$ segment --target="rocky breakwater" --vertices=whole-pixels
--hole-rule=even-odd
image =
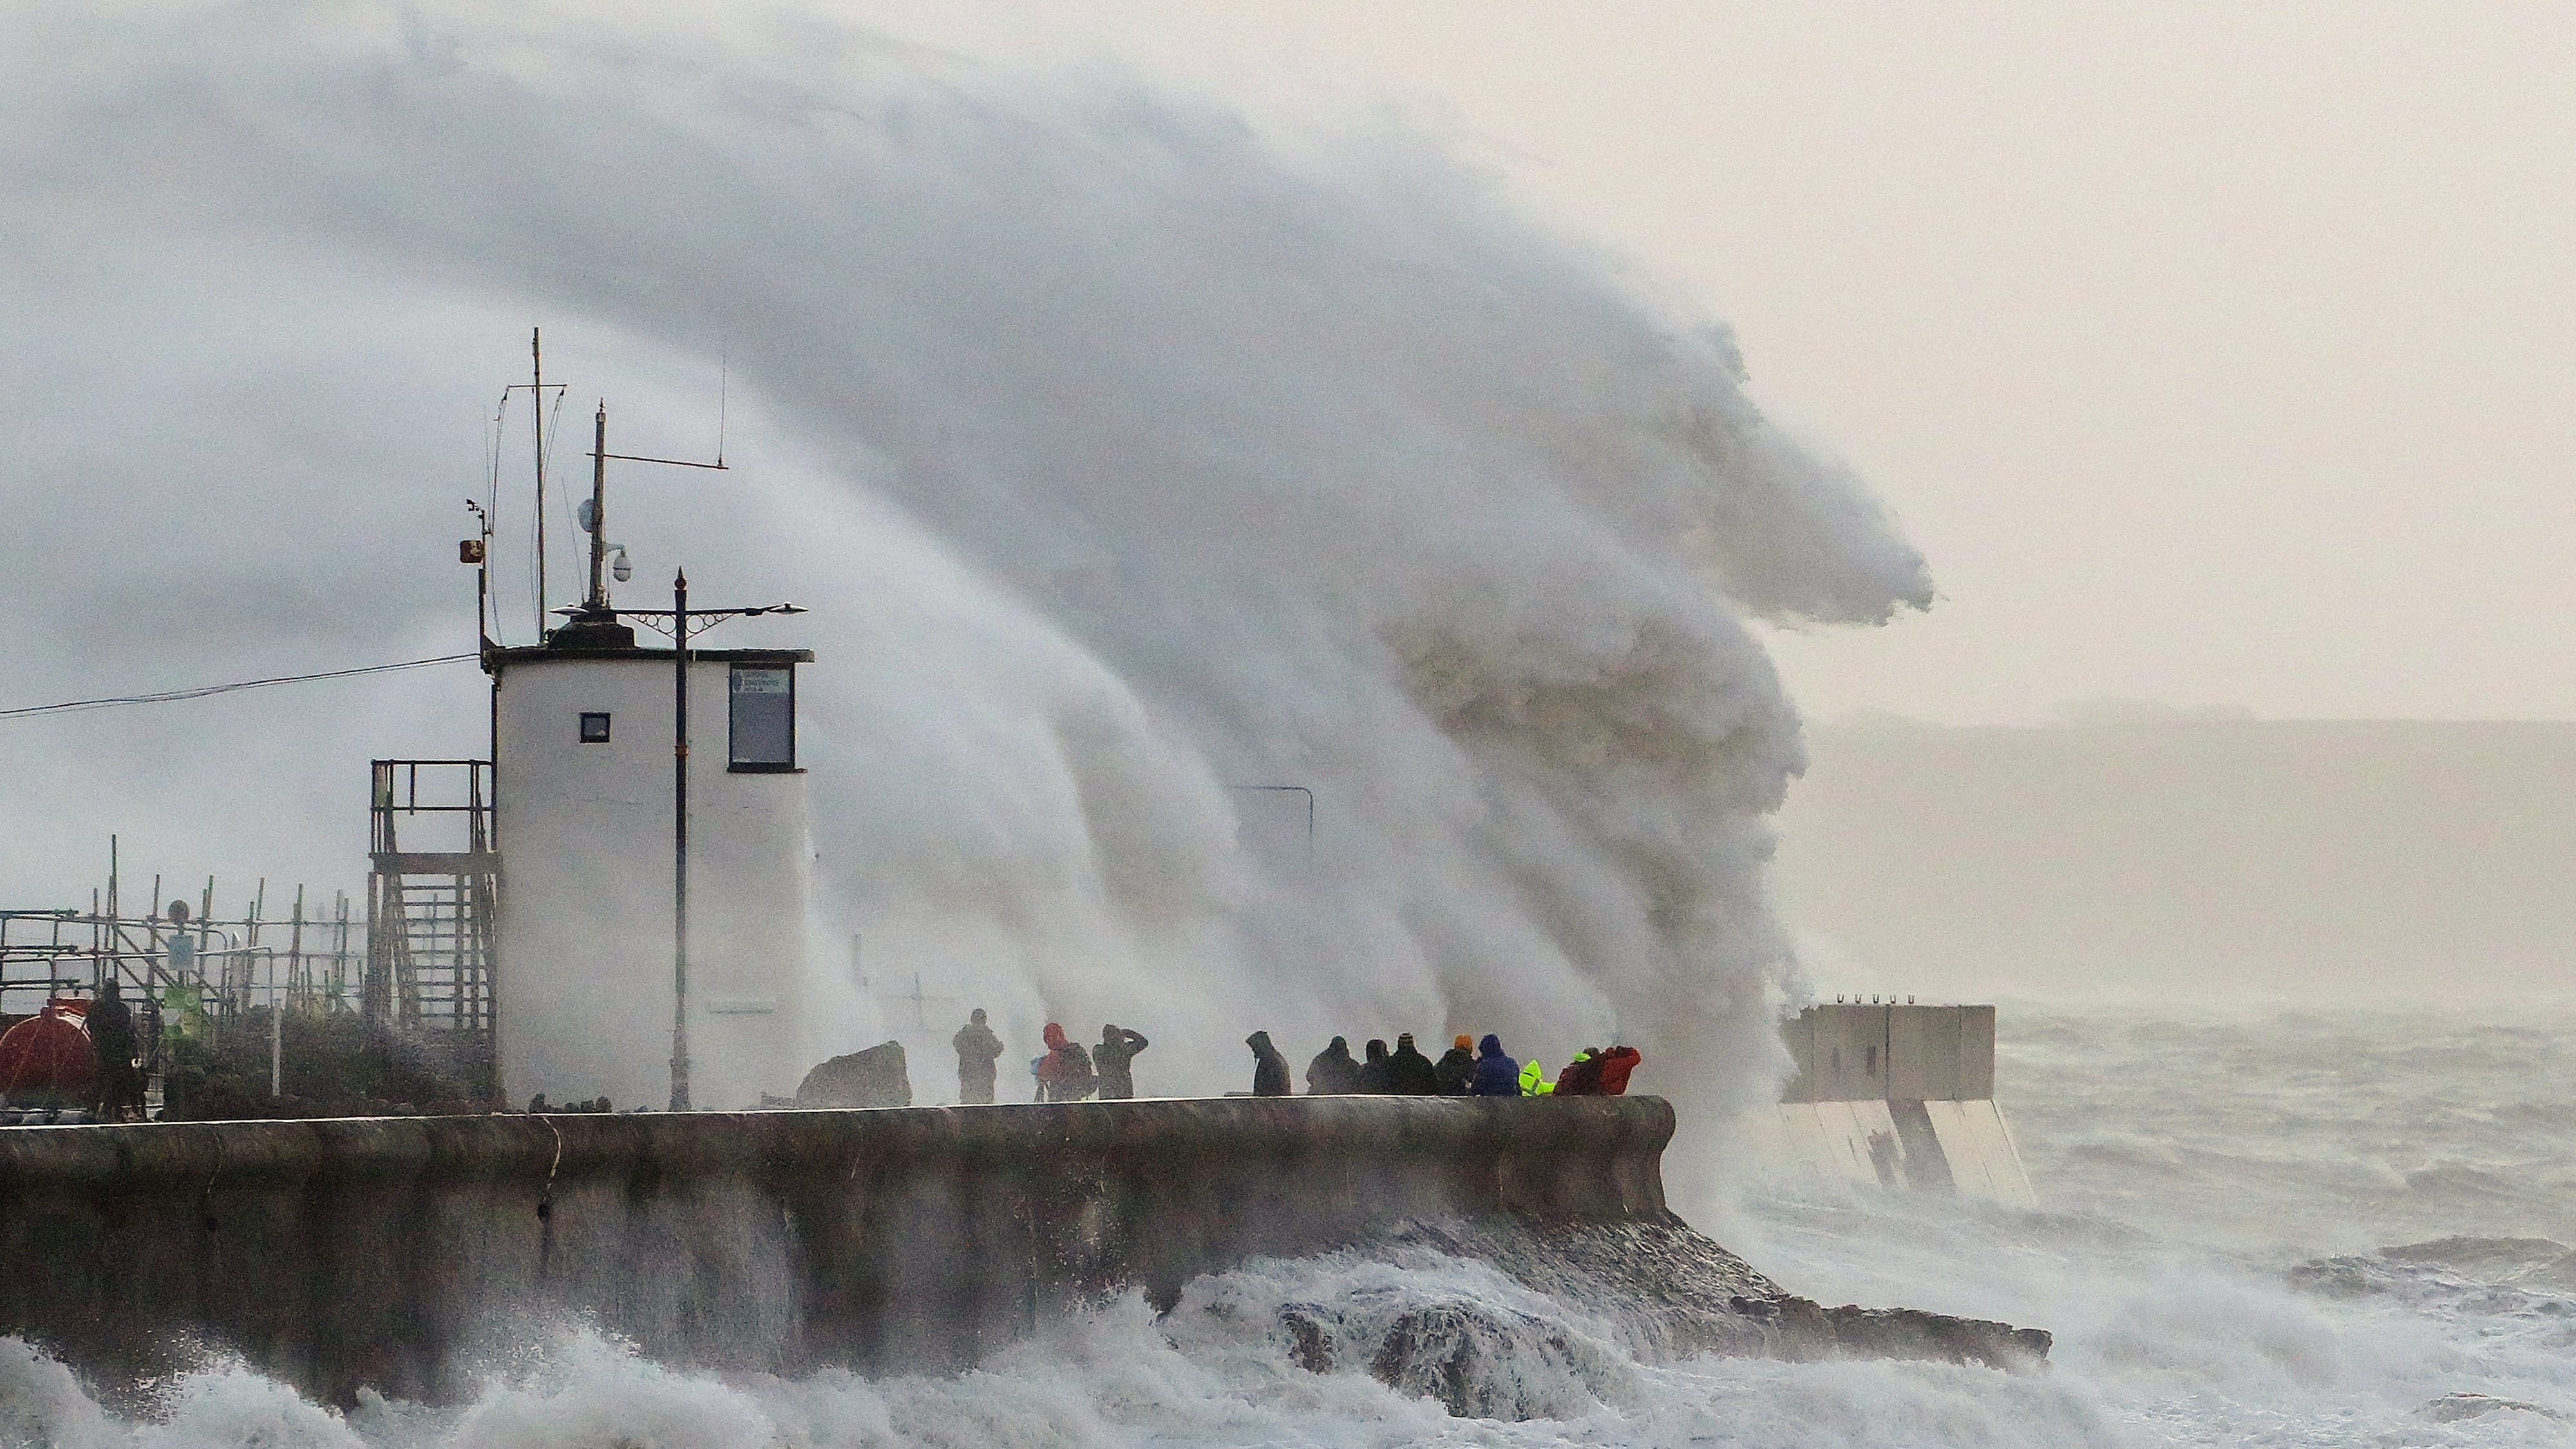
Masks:
[[[568,1318],[594,1322],[669,1364],[790,1374],[826,1364],[877,1370],[961,1367],[1062,1310],[1133,1288],[1167,1311],[1194,1277],[1259,1258],[1451,1248],[1485,1258],[1544,1292],[1633,1299],[1638,1331],[1674,1352],[1904,1352],[2018,1365],[2045,1355],[2046,1338],[1992,1324],[1823,1309],[1782,1292],[1670,1214],[1659,1177],[1673,1111],[1657,1098],[1516,1100],[1358,1098],[1154,1101],[862,1111],[455,1117],[28,1128],[0,1131],[0,1331],[28,1336],[105,1385],[170,1372],[215,1347],[322,1397],[347,1402],[360,1387],[429,1400],[471,1392],[475,1363]],[[1440,1386],[1460,1379],[1458,1346],[1485,1332],[1466,1303],[1370,1338],[1371,1370],[1474,1411],[1482,1406]],[[1306,1340],[1324,1358],[1362,1335],[1333,1305],[1301,1305]],[[1299,1352],[1298,1316],[1282,1309],[1282,1351]]]

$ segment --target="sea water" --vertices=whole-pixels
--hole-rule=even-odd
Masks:
[[[1696,1212],[1701,1224],[1792,1290],[1832,1303],[1900,1304],[2042,1326],[2057,1334],[2051,1367],[2033,1375],[1928,1363],[1660,1360],[1614,1304],[1556,1302],[1479,1261],[1422,1250],[1263,1261],[1197,1282],[1165,1317],[1131,1294],[1055,1324],[968,1374],[727,1379],[660,1366],[606,1336],[570,1329],[492,1368],[475,1402],[434,1408],[370,1398],[345,1416],[223,1360],[141,1395],[96,1393],[23,1344],[0,1343],[0,1443],[93,1446],[476,1446],[481,1449],[610,1449],[614,1446],[1146,1445],[2576,1445],[2576,1255],[2576,1012],[2446,1014],[2321,1011],[2053,1014],[2024,1006],[2005,1012],[2000,1088],[2045,1207],[2032,1213],[1953,1199],[1764,1182]],[[1507,1330],[1457,1365],[1480,1401],[1509,1417],[1455,1418],[1436,1400],[1392,1390],[1370,1374],[1366,1320],[1438,1302],[1476,1303]],[[1280,1308],[1331,1304],[1363,1346],[1321,1373],[1299,1365]]]

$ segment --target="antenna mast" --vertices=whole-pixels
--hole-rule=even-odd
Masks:
[[[532,388],[536,502],[536,553],[537,575],[536,627],[541,641],[546,631],[546,516],[544,422],[544,395],[542,379],[541,329],[532,327]]]
[[[601,399],[595,419],[594,475],[588,531],[590,535],[589,560],[589,587],[586,608],[594,615],[606,613],[607,599],[604,587],[605,535],[604,489],[606,423],[604,399]]]

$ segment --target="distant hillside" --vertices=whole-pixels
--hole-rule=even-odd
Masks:
[[[1952,728],[1893,721],[1812,729],[1810,769],[1783,810],[1778,882],[1785,914],[1807,941],[1823,989],[2045,994],[2053,989],[2492,996],[2576,990],[2576,723],[2245,722],[2181,718],[2030,728]]]

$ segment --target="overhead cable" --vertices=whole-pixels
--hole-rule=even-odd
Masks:
[[[470,652],[300,675],[272,677],[193,688],[0,709],[0,720],[119,706],[186,701],[254,688],[328,680],[419,668],[479,659],[479,654]]]

